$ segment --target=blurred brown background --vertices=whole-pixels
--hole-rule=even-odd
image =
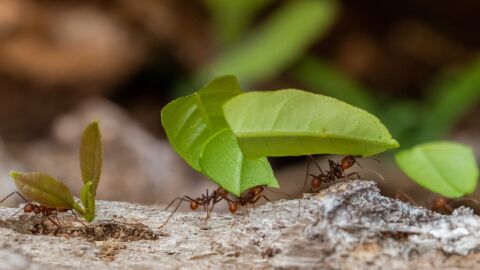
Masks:
[[[300,88],[336,97],[378,115],[404,147],[428,140],[447,138],[470,144],[480,156],[480,60],[478,53],[480,46],[480,2],[471,0],[447,1],[413,1],[255,0],[234,1],[220,0],[177,1],[173,0],[92,0],[84,1],[62,0],[0,0],[0,197],[15,189],[7,174],[9,170],[46,171],[67,183],[77,195],[81,184],[77,153],[80,135],[86,123],[94,119],[100,120],[105,146],[105,168],[98,194],[99,199],[130,201],[149,204],[165,203],[177,196],[186,194],[195,195],[214,185],[192,170],[173,152],[164,136],[159,117],[160,108],[174,98],[194,91],[217,75],[230,74],[237,75],[244,89],[259,89]],[[371,160],[360,160],[363,166],[377,170],[385,176],[387,182],[380,184],[386,193],[393,194],[398,188],[411,195],[420,203],[434,196],[410,181],[393,166],[391,153],[383,156],[381,165]],[[306,159],[298,157],[271,160],[284,192],[298,193],[303,183]],[[366,178],[379,179],[373,174],[357,169]]]

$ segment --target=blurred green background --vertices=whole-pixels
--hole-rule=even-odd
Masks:
[[[115,0],[61,1],[5,0],[0,2],[0,136],[0,163],[4,159],[0,172],[4,176],[13,166],[31,170],[52,170],[68,181],[79,173],[75,167],[57,162],[76,158],[73,131],[82,118],[106,118],[104,128],[119,129],[109,137],[117,150],[107,154],[111,164],[106,170],[104,187],[99,189],[99,198],[122,199],[147,203],[164,203],[175,195],[200,193],[210,183],[193,180],[201,177],[187,168],[168,148],[159,119],[159,110],[172,99],[193,92],[215,76],[233,73],[238,77],[243,88],[251,90],[298,88],[335,97],[369,111],[380,118],[404,148],[420,142],[447,138],[471,145],[480,157],[480,68],[478,24],[480,2],[467,0],[451,1],[408,1],[262,0],[203,0],[191,1],[157,0]],[[381,165],[364,161],[383,174],[388,181],[381,186],[391,195],[400,188],[422,202],[431,195],[405,180],[404,176],[392,167],[388,154]],[[305,162],[303,158],[285,158],[271,160],[286,192],[298,192],[303,179]],[[13,188],[7,179],[3,179],[2,194]],[[120,143],[118,138],[131,139],[139,144]],[[117,159],[131,155],[135,162]],[[137,166],[129,172],[122,164]],[[121,117],[107,118],[119,111]]]

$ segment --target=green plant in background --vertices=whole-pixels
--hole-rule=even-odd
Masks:
[[[101,136],[97,122],[93,122],[87,126],[84,132],[80,148],[80,164],[84,185],[82,188],[80,197],[83,207],[76,203],[68,187],[63,183],[47,174],[38,172],[30,173],[12,172],[10,173],[16,185],[19,192],[29,199],[40,204],[42,206],[54,209],[70,210],[74,210],[85,218],[89,222],[95,218],[95,196],[101,173],[103,148],[101,140]]]
[[[395,157],[398,165],[409,177],[424,188],[448,198],[459,198],[474,192],[477,186],[478,172],[478,168],[473,151],[470,147],[457,143],[445,141],[433,142],[418,145],[410,149],[398,152]]]
[[[228,27],[229,31],[223,30],[216,34],[226,40],[234,38],[236,45],[224,47],[219,55],[204,69],[197,75],[197,81],[204,81],[222,74],[234,74],[239,77],[243,85],[250,85],[256,82],[270,78],[280,73],[295,62],[316,41],[326,34],[337,17],[339,7],[336,0],[301,0],[289,1],[283,4],[277,9],[252,33],[246,31],[245,29],[252,19],[269,1],[232,1],[204,0],[216,19],[214,23],[224,29]],[[241,14],[244,19],[235,22],[235,17],[225,15],[239,11],[237,15]]]
[[[313,154],[343,154],[365,156],[376,154],[399,145],[376,117],[363,110],[332,98],[299,90],[292,89],[272,91],[242,93],[235,76],[224,76],[214,80],[194,94],[176,99],[162,108],[161,117],[168,139],[177,153],[193,168],[203,173],[228,191],[238,196],[245,190],[251,187],[262,185],[279,187],[266,156],[289,156]]]
[[[219,53],[206,68],[202,69],[195,77],[197,81],[205,81],[220,74],[236,74],[241,80],[242,85],[248,86],[271,79],[281,74],[289,75],[316,93],[328,95],[364,109],[378,116],[400,142],[405,146],[412,146],[419,143],[444,138],[454,125],[480,101],[480,59],[475,59],[469,64],[453,73],[443,71],[426,89],[426,101],[422,102],[412,99],[399,100],[374,89],[368,89],[337,70],[329,63],[318,57],[305,56],[305,52],[328,33],[340,13],[342,3],[332,0],[296,0],[280,2],[271,0],[247,1],[202,0],[213,17],[213,32],[218,42]],[[269,9],[274,6],[270,15],[263,18],[261,22],[254,26],[254,20],[261,12]]]

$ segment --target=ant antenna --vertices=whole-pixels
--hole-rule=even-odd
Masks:
[[[295,198],[290,194],[280,191],[279,191],[267,190],[272,193],[281,194],[286,196],[290,199],[291,199]]]
[[[379,177],[382,182],[385,183],[386,183],[386,181],[382,174],[381,174],[377,171],[372,169],[366,168],[362,168],[362,170],[370,172],[374,174]]]
[[[174,201],[179,200],[179,202],[172,213],[169,215],[167,219],[160,227],[161,228],[165,226],[173,215],[178,209],[180,206],[182,202],[189,201],[184,198],[179,197],[175,199],[168,205],[167,209],[172,205]]]
[[[457,199],[454,199],[454,201],[459,202],[471,202],[477,205],[480,205],[480,203],[477,199],[471,198],[461,198]]]
[[[15,191],[11,193],[5,197],[0,201],[0,203],[4,202],[4,201],[13,195],[16,194],[20,197],[27,203],[29,203],[29,202],[23,195],[16,191]]]

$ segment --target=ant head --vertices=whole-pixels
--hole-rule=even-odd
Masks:
[[[237,203],[233,201],[229,201],[228,203],[229,207],[229,210],[231,214],[235,214],[237,211]]]
[[[344,170],[346,170],[350,168],[356,163],[358,164],[354,156],[350,155],[346,156],[341,160],[341,168]]]
[[[198,208],[199,204],[197,202],[192,200],[190,203],[190,206],[191,210],[196,210]]]
[[[248,191],[248,193],[252,196],[256,196],[262,193],[264,189],[264,186],[257,186],[250,188]]]
[[[437,198],[433,200],[433,207],[438,208],[442,208],[448,205],[449,205],[449,200],[445,198],[440,197],[442,198]]]
[[[220,196],[224,198],[228,196],[229,192],[224,189],[225,188],[219,187],[218,186],[217,192]]]
[[[30,213],[34,211],[34,206],[32,204],[28,203],[24,206],[23,211],[26,213]]]

